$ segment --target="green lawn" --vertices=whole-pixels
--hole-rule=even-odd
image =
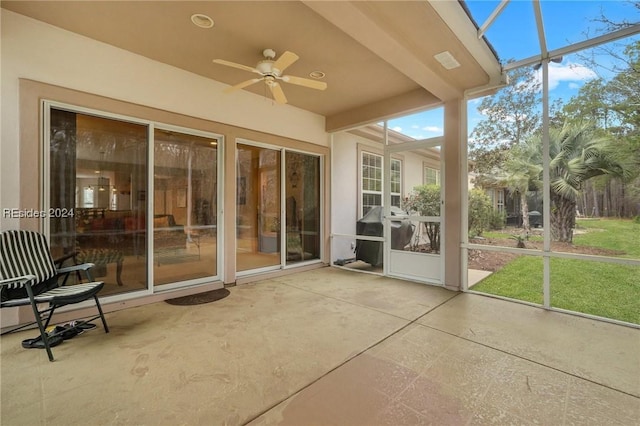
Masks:
[[[631,266],[580,260],[553,258],[551,262],[551,305],[555,307],[640,324],[640,266]],[[542,304],[543,258],[530,256],[520,256],[472,288],[476,291],[485,292],[540,304]],[[574,245],[604,248],[624,252],[620,257],[640,259],[640,225],[629,220],[602,220],[578,220],[578,229],[589,231],[574,237]],[[508,235],[493,233],[489,237],[508,239]],[[513,247],[513,241],[507,240],[504,245]]]
[[[578,246],[584,246],[599,247],[622,251],[627,253],[621,257],[640,259],[640,224],[630,220],[626,220],[598,219],[594,220],[588,219],[577,219],[576,228],[578,234],[574,236],[574,244]],[[581,231],[588,231],[582,235]]]

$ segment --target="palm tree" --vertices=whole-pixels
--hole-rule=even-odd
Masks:
[[[565,122],[563,126],[551,128],[549,132],[550,152],[550,160],[551,236],[554,241],[572,242],[576,211],[577,200],[586,181],[595,177],[604,175],[625,179],[630,177],[633,169],[633,159],[627,157],[621,159],[614,139],[606,136],[598,135],[595,128],[589,123],[569,123]],[[531,148],[541,154],[542,142],[540,135],[536,135],[527,141]],[[528,148],[525,152],[532,152]],[[543,179],[540,173],[539,180]],[[537,164],[543,163],[539,160]]]
[[[539,147],[534,144],[525,143],[515,146],[510,150],[504,165],[505,175],[503,183],[508,188],[511,193],[519,195],[521,212],[523,221],[522,225],[525,232],[530,231],[529,214],[527,196],[528,191],[535,189],[536,190],[542,186],[541,178],[542,174],[542,165]]]

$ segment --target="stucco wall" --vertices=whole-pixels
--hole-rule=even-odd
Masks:
[[[75,34],[0,8],[1,20],[1,76],[0,207],[5,208],[20,208],[19,179],[19,78],[29,79],[187,115],[296,139],[328,147],[328,137],[324,129],[324,117],[287,105],[275,105],[256,95],[244,91],[228,95],[221,93],[226,85]],[[0,217],[0,228],[18,226],[17,220]]]

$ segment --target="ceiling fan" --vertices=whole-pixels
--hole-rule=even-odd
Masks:
[[[276,53],[273,49],[265,49],[263,52],[264,59],[258,62],[256,66],[252,67],[220,59],[214,59],[213,62],[219,64],[228,66],[255,73],[261,76],[245,81],[225,89],[227,93],[247,87],[263,80],[269,89],[275,101],[280,104],[287,104],[287,99],[278,81],[278,80],[288,83],[319,90],[325,90],[327,86],[326,82],[317,81],[295,76],[283,75],[284,70],[298,60],[299,58],[296,54],[286,51],[275,61]]]

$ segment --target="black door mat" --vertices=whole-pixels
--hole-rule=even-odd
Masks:
[[[222,299],[226,297],[230,294],[230,291],[224,288],[205,292],[181,297],[165,300],[165,302],[172,305],[185,306],[203,304],[213,302]]]

